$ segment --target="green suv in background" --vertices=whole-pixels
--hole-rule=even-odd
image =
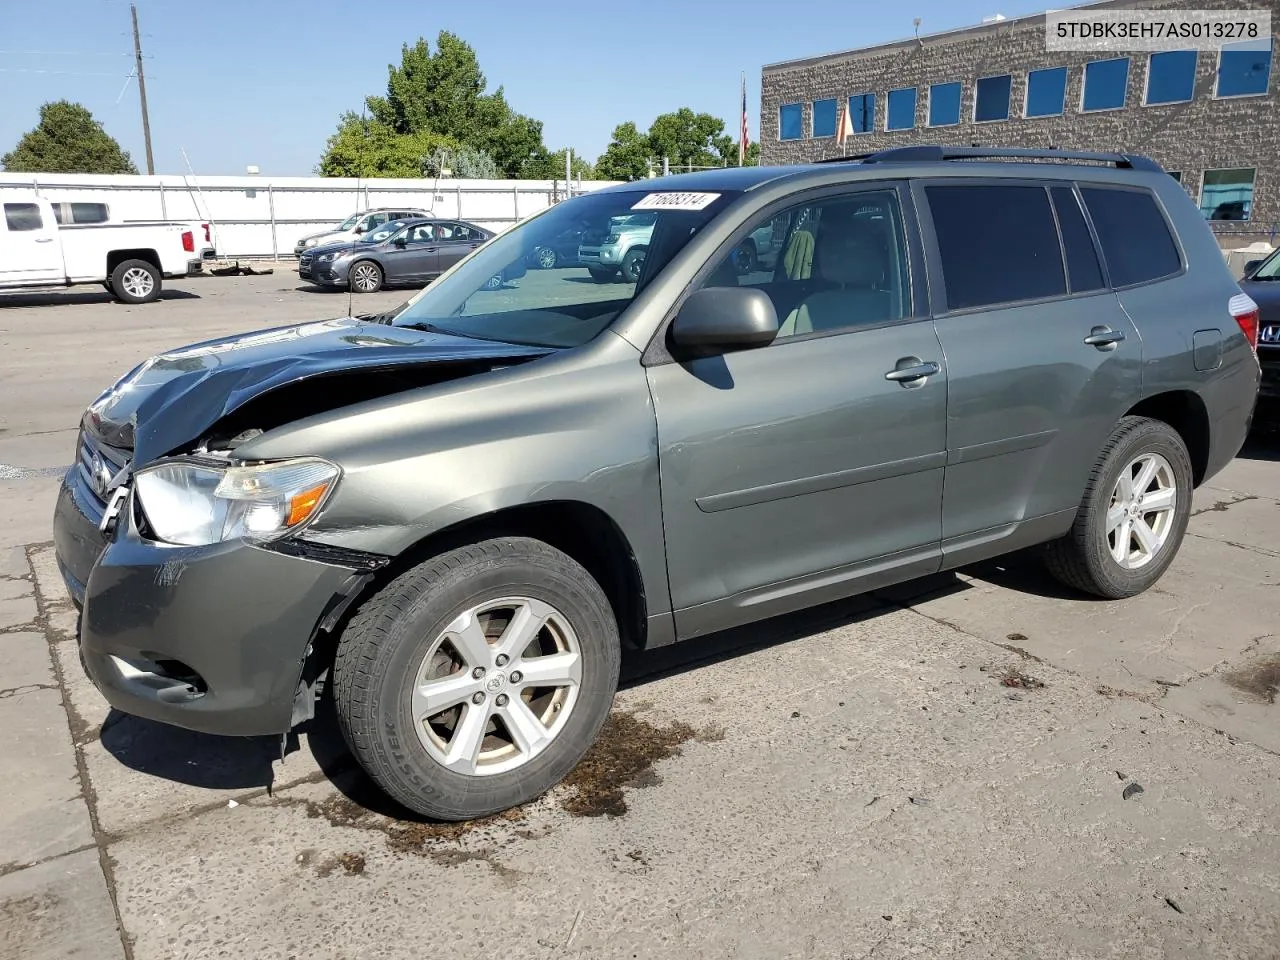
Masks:
[[[489,241],[393,314],[277,328],[192,346],[147,360],[98,397],[81,420],[78,463],[66,476],[54,517],[58,563],[81,612],[80,649],[89,676],[117,710],[196,730],[235,735],[281,734],[311,717],[319,693],[331,694],[352,754],[390,796],[424,815],[463,820],[534,799],[569,773],[600,730],[614,697],[622,648],[652,649],[1042,543],[1049,569],[1071,586],[1105,599],[1147,590],[1175,560],[1196,488],[1232,460],[1246,437],[1258,388],[1257,307],[1237,286],[1195,204],[1154,162],[1130,155],[918,147],[807,167],[729,169],[609,188],[561,203]],[[602,285],[581,265],[536,271],[496,290],[489,280],[583,221],[603,236],[636,215],[651,222],[639,269]],[[766,226],[778,254],[743,262],[743,242]]]

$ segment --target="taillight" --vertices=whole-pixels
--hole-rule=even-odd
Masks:
[[[183,249],[187,252],[194,252],[195,248],[193,231],[184,231],[182,237]],[[1256,328],[1255,330],[1255,342],[1256,340]]]
[[[1260,317],[1260,311],[1258,306],[1247,294],[1241,293],[1230,298],[1228,306],[1229,311],[1238,324],[1252,348],[1256,351],[1259,337]]]
[[[211,243],[210,225],[206,223],[202,224],[204,233],[204,239],[206,243]]]

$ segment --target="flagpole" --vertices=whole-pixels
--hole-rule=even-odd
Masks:
[[[740,117],[741,127],[740,131],[739,167],[745,166],[745,155],[747,150],[746,135],[746,94],[745,71],[741,72],[740,84],[741,105],[742,116]]]

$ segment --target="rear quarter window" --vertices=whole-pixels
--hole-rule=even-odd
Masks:
[[[925,188],[940,257],[949,311],[1048,298],[1067,294],[1067,288],[1059,236],[1047,190],[1041,185],[1015,183],[1004,185],[931,185]]]
[[[1168,224],[1153,194],[1146,190],[1089,186],[1081,186],[1081,193],[1098,237],[1112,287],[1124,287],[1148,282],[1178,274],[1182,268],[1181,256]]]

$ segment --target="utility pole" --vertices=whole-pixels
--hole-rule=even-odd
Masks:
[[[131,3],[131,9],[136,70],[139,87],[147,167],[147,175],[154,175],[154,165],[143,66],[143,58],[141,48],[136,5]]]

